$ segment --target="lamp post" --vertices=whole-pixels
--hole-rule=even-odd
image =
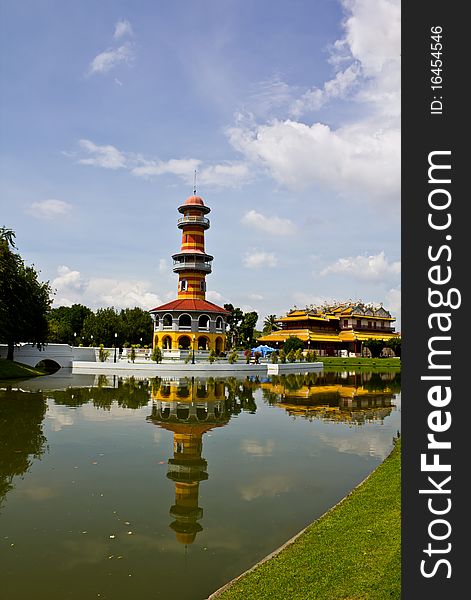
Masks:
[[[74,346],[76,346],[76,338],[77,334],[78,333],[74,332]]]
[[[116,363],[117,353],[117,334],[115,331],[114,336],[115,340],[114,349],[114,363]]]
[[[195,364],[195,343],[196,337],[194,334],[192,340],[193,340],[192,347],[192,364]]]
[[[93,335],[89,336],[91,337],[91,344],[93,348]]]

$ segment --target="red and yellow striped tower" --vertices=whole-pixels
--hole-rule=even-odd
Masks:
[[[211,273],[213,257],[205,252],[205,232],[210,226],[210,222],[206,215],[210,212],[210,208],[206,206],[202,198],[193,193],[178,209],[182,216],[178,219],[177,226],[182,232],[181,250],[172,256],[174,272],[179,275],[177,299],[149,311],[154,319],[154,345],[166,350],[213,351],[217,353],[224,352],[226,343],[226,319],[229,311],[206,300],[206,275]]]
[[[203,199],[198,196],[194,195],[188,198],[184,204],[177,209],[183,216],[178,219],[177,225],[182,231],[181,251],[173,255],[174,266],[173,271],[179,274],[178,293],[178,299],[194,299],[205,300],[206,286],[205,276],[211,272],[211,263],[213,256],[205,253],[205,244],[204,233],[210,226],[210,221],[205,215],[210,212],[210,208],[204,205]]]

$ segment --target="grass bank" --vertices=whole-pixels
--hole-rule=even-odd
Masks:
[[[391,454],[369,477],[340,503],[306,529],[278,553],[210,597],[220,600],[264,599],[341,600],[393,600],[400,598],[401,582],[400,528],[401,524],[400,502],[401,494],[401,445],[398,439]]]
[[[37,376],[46,375],[45,371],[31,367],[27,365],[20,363],[3,359],[0,359],[0,380],[9,380],[25,378],[29,378]]]
[[[352,358],[334,357],[318,357],[317,361],[323,362],[325,366],[353,366],[368,367],[401,368],[401,363],[400,358],[370,358],[356,357]]]

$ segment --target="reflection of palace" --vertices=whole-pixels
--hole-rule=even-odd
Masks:
[[[170,516],[175,519],[170,526],[175,532],[178,541],[186,545],[192,543],[202,528],[198,521],[203,517],[203,509],[198,506],[199,486],[200,482],[208,479],[207,462],[202,456],[202,440],[203,434],[217,427],[223,426],[230,420],[231,412],[226,410],[224,382],[210,380],[203,382],[185,379],[179,380],[162,381],[159,388],[154,388],[152,392],[153,404],[152,413],[147,419],[174,434],[173,457],[169,459],[167,477],[175,482],[175,503],[170,510]]]
[[[350,421],[358,424],[368,421],[381,421],[391,413],[395,394],[392,389],[385,384],[379,389],[364,387],[367,383],[361,374],[352,373],[344,383],[331,382],[322,376],[315,380],[309,377],[301,381],[297,378],[291,381],[288,377],[274,377],[272,382],[260,384],[266,396],[279,399],[274,402],[285,410],[292,416],[300,416],[308,419],[319,418],[336,421]]]

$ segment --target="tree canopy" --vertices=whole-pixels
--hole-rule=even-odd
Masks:
[[[0,342],[6,343],[8,347],[7,359],[14,360],[14,344],[26,340],[40,347],[46,342],[48,331],[47,315],[52,302],[52,291],[48,282],[40,282],[34,266],[27,266],[19,254],[14,251],[15,247],[14,241],[15,235],[12,230],[2,227],[0,231]]]

